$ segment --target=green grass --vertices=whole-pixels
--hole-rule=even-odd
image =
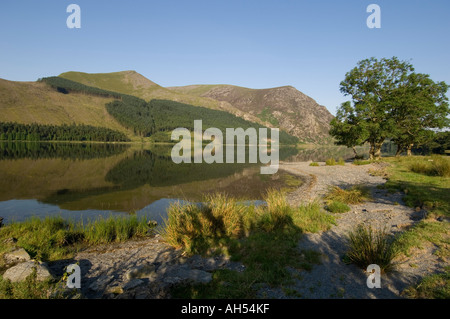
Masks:
[[[402,292],[402,296],[409,298],[416,299],[450,299],[450,269],[448,266],[445,272],[443,273],[426,276],[420,283],[414,286],[410,287],[406,289]]]
[[[409,169],[413,172],[430,176],[450,177],[450,159],[442,156],[434,155],[429,158],[415,158],[409,162]]]
[[[0,243],[6,239],[11,238],[17,238],[16,246],[24,248],[32,258],[42,261],[52,261],[71,257],[80,248],[87,245],[105,244],[107,243],[124,241],[133,238],[144,237],[149,229],[145,218],[139,218],[135,216],[123,217],[102,219],[90,222],[86,225],[65,220],[61,217],[46,217],[45,219],[33,218],[23,222],[13,223],[6,225],[0,229]],[[14,247],[4,244],[0,244],[0,256],[1,255]]]
[[[445,223],[432,220],[423,220],[398,236],[395,241],[394,245],[399,252],[410,257],[412,248],[424,249],[427,243],[431,243],[436,249],[434,254],[444,259],[450,258],[450,239],[449,226]]]
[[[212,196],[204,206],[200,207],[189,205],[176,205],[170,210],[165,229],[162,234],[166,241],[178,248],[182,248],[190,254],[197,253],[207,255],[218,251],[228,254],[232,260],[242,262],[246,267],[243,272],[237,272],[226,270],[219,270],[214,273],[212,282],[207,285],[187,285],[176,288],[173,292],[173,297],[194,298],[254,298],[256,290],[259,284],[266,283],[273,286],[278,286],[288,282],[292,279],[287,267],[310,270],[313,264],[318,263],[320,259],[319,253],[307,251],[300,254],[297,248],[298,241],[304,232],[315,232],[329,229],[335,222],[333,217],[322,210],[318,202],[298,207],[291,207],[286,201],[284,194],[279,191],[269,191],[266,197],[267,206],[242,206],[236,203],[233,199],[219,195]]]
[[[329,201],[335,201],[340,202],[346,204],[357,204],[369,200],[370,196],[368,188],[360,185],[355,185],[348,189],[343,189],[337,186],[331,187],[327,195],[326,193],[325,199]]]
[[[316,162],[312,162],[308,165],[311,166],[319,166],[319,163]]]
[[[355,165],[367,165],[372,163],[372,161],[368,160],[354,160],[353,163]]]
[[[395,191],[401,191],[405,193],[404,200],[407,205],[411,207],[421,207],[425,209],[433,215],[437,216],[441,215],[446,216],[450,216],[450,202],[448,194],[450,193],[450,177],[424,174],[423,171],[415,172],[411,169],[419,170],[417,166],[424,163],[431,166],[428,161],[434,158],[427,156],[410,156],[412,157],[390,158],[384,160],[391,164],[387,169],[389,178],[385,185],[388,190]],[[450,159],[445,158],[444,161],[449,161]]]
[[[393,260],[398,254],[398,252],[395,248],[386,231],[375,231],[369,226],[361,225],[357,226],[354,230],[349,233],[349,245],[348,250],[345,256],[345,260],[358,266],[365,269],[371,264],[375,264],[379,266],[382,272],[388,272],[394,269]]]
[[[412,208],[420,207],[428,212],[428,217],[401,234],[396,238],[394,245],[399,252],[407,257],[414,253],[413,249],[423,249],[430,246],[434,246],[434,254],[444,261],[448,260],[450,253],[450,228],[449,223],[436,221],[439,216],[450,216],[450,178],[445,176],[445,167],[450,159],[439,156],[410,156],[397,158],[388,158],[382,159],[391,165],[386,169],[389,178],[385,185],[388,190],[392,192],[400,191],[404,193],[403,201]],[[405,290],[405,295],[411,298],[448,298],[449,294],[448,287],[448,268],[445,274],[437,274],[425,277],[420,283]]]
[[[36,280],[36,270],[31,275],[22,282],[12,283],[8,280],[4,280],[2,276],[0,276],[0,299],[47,299],[51,297],[50,293],[53,289],[54,283],[50,280],[40,282]]]
[[[329,211],[333,213],[344,213],[350,211],[350,207],[346,204],[339,201],[336,201],[334,200],[327,203],[326,208]]]
[[[326,160],[325,163],[328,166],[342,165],[343,167],[345,164],[345,162],[343,158],[339,158],[337,162],[334,158],[330,158]]]
[[[336,165],[336,162],[334,158],[330,158],[326,160],[325,163],[327,166],[332,166]]]

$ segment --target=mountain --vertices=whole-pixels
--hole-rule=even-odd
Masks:
[[[244,113],[257,118],[264,124],[270,127],[277,127],[304,141],[314,143],[329,143],[331,139],[328,133],[330,128],[329,124],[333,116],[325,107],[320,105],[314,100],[291,86],[287,86],[265,89],[253,89],[229,85],[190,85],[192,86],[174,87],[167,88],[175,92],[213,99],[221,102],[225,102]]]
[[[0,79],[0,122],[14,122],[24,124],[29,124],[58,125],[75,123],[108,128],[127,134],[127,136],[132,136],[131,132],[125,128],[112,116],[107,111],[105,105],[115,99],[91,95],[88,95],[75,92],[70,94],[62,94],[58,92],[53,88],[42,82],[17,82]]]
[[[270,127],[278,127],[303,141],[323,144],[331,141],[329,134],[329,123],[333,117],[324,106],[319,105],[316,101],[291,86],[265,89],[252,89],[229,85],[194,85],[178,87],[163,87],[151,81],[135,71],[123,71],[121,72],[92,74],[77,72],[69,72],[61,74],[60,77],[64,78],[90,86],[136,96],[148,101],[154,99],[169,100],[212,109],[225,111],[249,121]]]
[[[205,97],[201,97],[196,95],[189,95],[167,89],[148,79],[135,71],[126,71],[107,73],[86,73],[73,71],[60,74],[59,77],[83,84],[89,86],[120,93],[135,96],[147,101],[154,99],[165,100],[169,100],[193,105],[206,107],[212,109],[220,109],[225,110],[219,101]],[[230,109],[225,109],[231,113],[235,113]]]
[[[0,79],[0,122],[32,123],[58,125],[76,123],[108,128],[124,133],[134,141],[158,132],[165,132],[173,126],[186,121],[188,117],[182,118],[183,114],[190,114],[189,119],[196,114],[201,114],[211,119],[220,118],[221,124],[227,121],[237,124],[236,120],[219,111],[224,111],[248,122],[244,126],[255,124],[254,126],[278,127],[289,135],[298,137],[300,141],[321,144],[328,143],[331,139],[328,134],[329,126],[332,116],[324,107],[319,105],[311,98],[290,86],[266,89],[252,89],[229,85],[196,85],[164,88],[134,71],[92,74],[79,72],[66,72],[57,77],[47,78],[47,81],[27,82],[15,82]],[[125,98],[128,103],[120,102],[125,95],[136,99]],[[193,106],[206,108],[206,110],[192,109]],[[219,113],[210,113],[207,109],[218,111]],[[171,101],[181,103],[174,105]],[[169,117],[164,120],[163,115]]]

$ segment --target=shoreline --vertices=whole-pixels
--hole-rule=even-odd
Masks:
[[[295,283],[282,288],[261,287],[257,293],[258,298],[270,298],[281,299],[304,298],[308,299],[349,298],[363,299],[370,298],[391,299],[404,298],[400,295],[404,289],[415,284],[422,278],[432,273],[441,272],[445,265],[434,252],[429,244],[423,250],[416,249],[410,257],[403,256],[398,262],[398,271],[381,276],[382,289],[369,289],[366,285],[367,275],[364,270],[344,263],[341,256],[345,253],[345,239],[348,231],[359,223],[369,224],[379,229],[387,226],[390,233],[398,234],[418,223],[425,217],[426,213],[407,206],[402,199],[404,194],[400,192],[392,193],[378,186],[386,184],[386,177],[383,170],[387,164],[382,162],[359,166],[347,163],[343,166],[325,166],[323,162],[317,167],[309,166],[309,162],[281,162],[279,168],[301,177],[306,180],[301,186],[287,196],[288,202],[293,206],[320,199],[332,185],[344,188],[354,185],[364,184],[370,188],[372,197],[369,201],[350,206],[351,210],[347,213],[335,214],[338,223],[329,230],[316,233],[304,233],[297,246],[298,251],[312,250],[320,252],[320,263],[312,267],[311,271],[289,269]],[[223,256],[209,257],[194,256],[186,257],[182,250],[176,249],[164,242],[160,235],[150,238],[97,246],[81,251],[71,260],[51,262],[49,267],[55,274],[62,275],[63,268],[72,262],[78,262],[82,268],[82,290],[84,298],[138,298],[147,298],[151,299],[170,298],[170,289],[176,285],[188,283],[207,283],[211,281],[213,272],[220,269],[228,269],[242,272],[246,266]],[[129,274],[144,271],[145,275],[137,277]]]

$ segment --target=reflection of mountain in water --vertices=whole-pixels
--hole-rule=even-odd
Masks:
[[[34,199],[44,203],[56,205],[61,209],[74,210],[84,210],[88,209],[118,211],[136,211],[161,198],[181,198],[200,199],[205,194],[218,191],[258,200],[269,186],[284,187],[284,172],[270,176],[261,175],[259,171],[260,164],[227,164],[187,163],[175,164],[170,157],[171,147],[156,146],[149,150],[143,149],[137,150],[125,145],[103,144],[22,143],[5,143],[1,149],[3,157],[0,161],[0,201]],[[281,148],[280,153],[280,160],[296,153],[296,148]]]
[[[187,183],[195,181],[225,177],[233,174],[255,164],[222,164],[214,163],[210,164],[202,163],[185,163],[175,164],[170,157],[162,156],[157,155],[148,150],[143,150],[134,153],[123,160],[110,170],[106,176],[106,180],[125,188],[140,186],[146,184],[157,187],[168,186]]]

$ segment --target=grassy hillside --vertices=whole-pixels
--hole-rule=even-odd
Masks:
[[[225,101],[221,101],[211,98],[201,96],[204,92],[216,86],[212,85],[192,86],[198,87],[198,91],[194,90],[190,87],[175,89],[169,88],[165,88],[151,81],[135,71],[126,71],[107,73],[91,73],[75,72],[71,71],[59,75],[59,77],[80,83],[89,86],[135,96],[147,101],[154,99],[163,100],[168,100],[218,110],[222,110],[242,118],[257,123],[264,124],[259,118],[243,111]]]
[[[212,99],[199,97],[200,96],[187,95],[180,92],[174,92],[159,85],[146,78],[140,74],[134,71],[120,71],[122,72],[102,73],[95,74],[78,72],[68,72],[58,75],[60,77],[90,86],[134,96],[138,97],[146,101],[154,99],[162,99],[186,103],[188,104],[202,106],[213,109],[220,109],[220,103]]]
[[[75,123],[107,128],[119,131],[125,133],[128,137],[132,136],[131,132],[126,129],[115,119],[107,111],[105,105],[114,99],[97,96],[81,94],[75,92],[71,94],[62,94],[58,92],[53,88],[41,82],[16,82],[0,79],[0,122],[14,122],[24,124],[31,124],[58,125]]]
[[[224,132],[227,127],[245,129],[251,127],[257,128],[262,126],[260,125],[243,119],[227,112],[200,107],[168,100],[158,100],[154,99],[148,102],[134,96],[112,92],[89,86],[63,78],[57,77],[49,77],[41,80],[62,94],[67,95],[78,93],[91,94],[105,96],[113,96],[115,99],[106,105],[107,111],[124,126],[138,135],[142,137],[148,137],[152,136],[154,141],[159,141],[154,139],[155,135],[161,132],[169,132],[177,128],[184,127],[193,130],[193,125],[195,120],[202,119],[204,127],[215,127],[220,129]],[[280,131],[280,143],[289,144],[295,144],[299,141],[294,137]],[[165,142],[170,141],[165,134],[163,140]]]

